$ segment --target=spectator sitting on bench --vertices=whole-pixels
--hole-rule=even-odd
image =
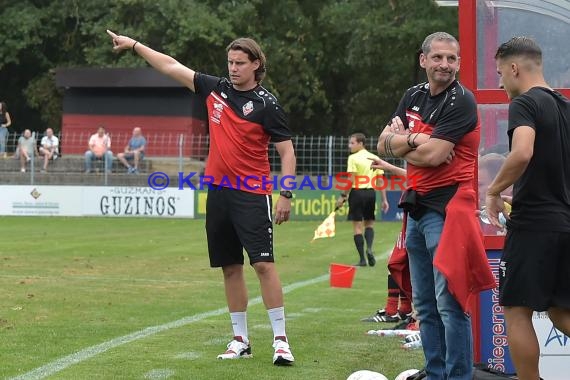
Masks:
[[[105,161],[105,169],[109,174],[111,172],[113,157],[112,151],[110,150],[111,146],[111,140],[104,127],[100,126],[96,134],[94,134],[90,137],[89,144],[89,150],[86,151],[85,156],[85,173],[91,173],[92,161],[96,159],[103,160]]]
[[[121,162],[128,169],[128,173],[134,174],[138,174],[138,165],[140,161],[144,158],[144,151],[146,144],[146,138],[142,135],[141,128],[137,127],[133,129],[132,136],[124,150],[124,152],[117,155],[117,157]],[[133,160],[133,166],[130,165],[129,160]]]
[[[41,145],[39,149],[39,154],[43,156],[44,160],[42,172],[47,172],[47,167],[50,159],[54,160],[58,157],[59,151],[59,141],[57,137],[53,133],[52,128],[47,128],[44,136],[41,141]]]
[[[18,141],[18,155],[20,162],[21,172],[26,172],[25,166],[27,162],[31,161],[34,154],[38,155],[37,154],[37,149],[35,140],[32,136],[31,130],[26,129],[23,134]]]

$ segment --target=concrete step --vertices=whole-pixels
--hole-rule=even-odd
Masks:
[[[83,157],[79,156],[63,156],[49,162],[48,167],[48,172],[71,173],[83,173],[85,170],[85,161]],[[6,159],[0,159],[0,172],[20,172],[20,160],[10,157]],[[147,172],[152,172],[152,160],[148,159],[143,159],[139,164],[140,171]],[[114,159],[112,167],[114,171],[121,172],[126,171],[126,168],[116,159]],[[36,156],[33,162],[34,170],[39,171],[43,166],[43,158]],[[92,164],[93,169],[103,168],[104,162],[96,160]],[[27,171],[29,171],[32,163],[28,162],[26,166]]]
[[[180,158],[146,157],[139,163],[139,171],[143,173],[151,173],[157,171],[164,172],[170,176],[177,175],[180,170],[187,174],[191,172],[202,173],[206,164],[202,161],[185,158],[181,159]],[[73,155],[66,155],[48,163],[48,172],[65,173],[83,173],[85,170],[85,162],[83,156]],[[0,172],[20,172],[20,161],[11,157],[4,159],[0,158]],[[116,159],[114,159],[112,168],[114,173],[121,173],[126,172],[126,168]],[[43,159],[36,157],[34,160],[34,171],[39,171],[43,166]],[[103,169],[103,161],[94,161],[92,167],[95,169]],[[30,172],[31,163],[26,163],[26,170]]]
[[[17,172],[5,172],[0,174],[0,185],[65,185],[110,186],[125,186],[148,187],[148,175],[142,174],[137,175],[131,174],[108,174],[106,184],[105,181],[105,175],[92,173],[88,174],[55,172],[43,173],[34,172],[33,179],[30,172],[23,173]]]
[[[98,161],[93,162],[93,173],[84,174],[85,168],[84,157],[79,155],[65,155],[49,163],[47,173],[40,173],[44,162],[37,156],[34,161],[33,172],[33,180],[31,173],[31,163],[26,163],[26,173],[20,173],[20,161],[11,157],[4,159],[0,158],[0,185],[28,185],[32,184],[45,185],[60,185],[129,186],[148,187],[148,176],[154,172],[162,172],[168,175],[170,182],[169,187],[178,187],[178,172],[182,171],[186,176],[192,172],[203,173],[204,163],[197,160],[159,157],[155,158],[145,158],[139,165],[140,174],[126,174],[127,170],[118,160],[114,158],[112,173],[108,173],[106,183],[102,162]],[[193,184],[198,182],[198,173],[192,179]]]
[[[41,173],[36,170],[33,174],[28,171],[24,173],[18,171],[4,172],[0,172],[0,185],[69,185],[74,186],[78,185],[93,186],[119,186],[148,187],[160,185],[165,184],[165,178],[162,174],[157,176],[156,172],[134,174],[127,174],[123,172],[117,173],[112,173],[105,175],[103,171],[86,174],[84,173],[75,173],[55,172]],[[200,179],[198,174],[190,178],[191,185],[185,182],[182,183],[182,189],[208,189],[205,183],[200,184]],[[179,188],[179,181],[180,177],[177,173],[167,174],[169,183],[168,188]],[[307,178],[300,176],[295,181],[298,187]],[[309,182],[316,186],[318,182],[317,178],[312,177]],[[189,172],[187,169],[182,177],[188,176]],[[311,187],[304,187],[305,191]],[[271,175],[278,175],[276,172]],[[338,185],[335,183],[330,186]],[[324,182],[322,185],[327,186]]]
[[[33,174],[28,171],[24,173],[18,172],[0,172],[0,185],[69,185],[73,186],[77,185],[94,186],[121,186],[150,187],[149,182],[149,178],[153,173],[128,174],[122,173],[108,173],[106,176],[103,171],[90,173],[70,173],[54,172],[42,173],[35,171]],[[168,187],[178,187],[179,181],[178,174],[168,175],[169,182]],[[158,181],[153,182],[151,177],[150,183],[157,187],[164,183],[164,177],[160,176]],[[190,181],[195,188],[199,188],[199,180],[197,176],[193,176]],[[186,183],[183,183],[183,188],[188,189],[193,188]]]
[[[153,158],[152,163],[152,172],[163,172],[171,176],[177,176],[180,171],[181,171],[187,175],[191,173],[203,173],[206,164],[202,161],[184,158],[185,159],[173,158]]]

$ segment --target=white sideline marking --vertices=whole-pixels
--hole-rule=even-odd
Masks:
[[[144,376],[145,379],[156,380],[167,379],[175,374],[175,371],[168,369],[155,369],[146,373]]]
[[[250,328],[253,330],[271,330],[272,328],[272,326],[268,324],[256,324],[258,325],[254,325]],[[293,318],[289,318],[289,316],[287,313],[287,321],[289,321]]]
[[[376,257],[378,258],[388,258],[392,252],[393,250],[393,248],[391,248],[389,249],[379,256]]]
[[[306,308],[302,310],[303,312],[312,313],[317,313],[322,311],[324,309],[322,308]]]
[[[294,318],[302,317],[305,314],[303,313],[287,313],[287,320],[290,320]]]
[[[87,348],[56,360],[43,366],[37,368],[22,375],[12,378],[12,380],[37,380],[46,378],[71,366],[82,362],[97,355],[119,346],[171,329],[181,327],[210,317],[217,316],[227,313],[227,307],[226,307],[198,314],[160,325],[148,327],[142,330],[110,340]],[[329,273],[309,280],[302,281],[283,287],[283,293],[287,293],[296,289],[321,282],[329,279]],[[249,305],[255,305],[262,302],[261,297],[257,297],[249,301]]]
[[[174,356],[175,359],[194,360],[200,357],[201,355],[200,353],[194,352],[183,352]]]

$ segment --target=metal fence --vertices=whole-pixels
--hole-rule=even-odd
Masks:
[[[143,134],[147,141],[145,152],[147,156],[176,158],[180,156],[189,157],[202,160],[206,157],[209,143],[209,137],[204,135],[194,135],[187,133],[178,133],[168,132],[160,133],[152,132],[154,133]],[[96,132],[76,131],[55,134],[59,140],[61,155],[83,155],[88,148],[88,144],[90,137]],[[123,151],[132,136],[132,133],[120,132],[108,132],[111,142],[111,149],[114,155]],[[17,146],[18,138],[22,135],[13,133],[8,138],[8,149],[14,152]],[[45,133],[36,131],[35,133],[38,146]]]
[[[337,173],[346,171],[347,159],[350,153],[348,146],[349,138],[344,136],[294,136],[292,140],[295,150],[297,161],[297,174],[313,176],[333,176]],[[159,134],[145,135],[147,142],[146,155],[145,160],[172,160],[180,162],[180,169],[183,162],[194,161],[203,164],[207,158],[209,143],[209,135],[195,135],[167,132]],[[72,133],[64,134],[60,133],[56,135],[60,141],[60,156],[64,158],[71,156],[80,160],[86,151],[90,134],[82,133]],[[111,150],[115,156],[123,150],[131,136],[130,134],[110,133],[112,144]],[[272,171],[278,173],[281,169],[279,154],[271,144],[269,150],[269,159]],[[15,154],[18,138],[22,135],[14,133],[8,135],[7,150],[10,157]],[[376,152],[377,136],[368,140],[366,146],[370,152]],[[404,168],[403,160],[391,158],[389,162]],[[44,134],[43,132],[33,132],[38,146]],[[82,167],[75,165],[70,171],[82,172]],[[7,171],[7,166],[0,165],[0,171]],[[119,168],[116,162],[114,168]],[[39,165],[35,165],[39,171]]]
[[[349,137],[341,136],[294,136],[292,141],[294,146],[297,160],[297,175],[326,176],[330,176],[340,172],[345,172],[347,168],[347,159],[350,153],[348,146],[349,141]],[[273,147],[270,151],[270,161],[272,170],[276,171],[280,170],[280,159],[278,154]],[[372,153],[376,153],[377,137],[368,140],[366,144],[367,149]],[[404,167],[404,160],[396,159],[387,160],[397,166]]]

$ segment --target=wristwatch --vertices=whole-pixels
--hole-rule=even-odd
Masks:
[[[291,191],[287,190],[281,190],[279,194],[284,197],[288,199],[291,199],[293,197],[293,193]]]

